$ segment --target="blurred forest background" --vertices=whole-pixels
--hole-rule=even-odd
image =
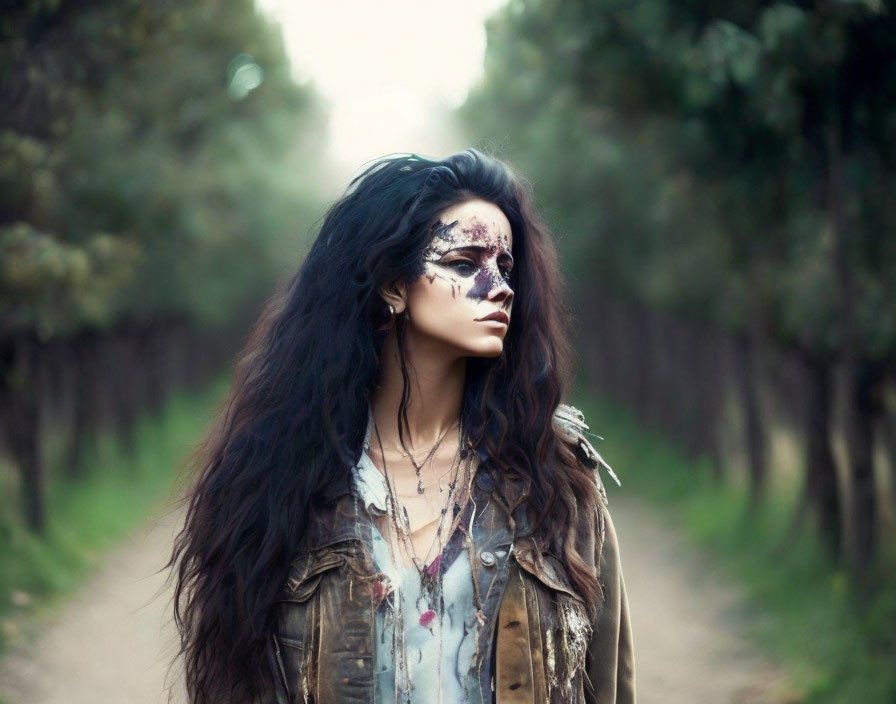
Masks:
[[[132,448],[138,415],[158,412],[169,393],[180,388],[199,388],[225,364],[273,282],[300,261],[301,232],[309,228],[321,201],[317,190],[323,159],[318,147],[326,118],[313,93],[292,83],[278,31],[256,15],[252,2],[34,2],[19,3],[0,17],[0,146],[0,315],[0,382],[6,455],[20,477],[22,518],[33,531],[43,531],[47,518],[44,498],[51,480],[48,462],[77,478],[101,429],[114,429],[123,447]]]
[[[593,428],[611,438],[626,486],[673,507],[702,542],[716,549],[778,619],[762,634],[771,653],[792,664],[800,701],[896,702],[896,208],[887,193],[896,185],[896,23],[892,3],[875,0],[808,2],[725,2],[512,0],[489,20],[485,75],[453,117],[466,142],[508,160],[533,182],[538,201],[555,231],[570,278],[582,375],[578,390]],[[174,467],[165,467],[163,483],[137,459],[170,431],[179,438],[162,463],[172,464],[197,433],[213,389],[277,279],[297,268],[335,179],[323,147],[327,113],[313,87],[293,82],[279,31],[246,0],[135,2],[26,0],[3,3],[0,13],[0,616],[60,589],[59,564],[76,573],[88,558],[74,547],[80,524],[98,520],[88,490],[79,509],[70,497],[91,486],[119,507],[121,530],[141,514],[114,492],[147,485],[163,497]],[[160,430],[159,419],[177,414],[186,428]],[[105,474],[118,477],[110,495]]]
[[[891,3],[866,0],[800,3],[725,2],[523,0],[512,3],[490,22],[485,79],[461,110],[470,131],[508,154],[531,178],[557,232],[573,277],[581,356],[588,390],[630,408],[636,420],[682,448],[688,469],[671,480],[662,466],[644,484],[673,483],[665,495],[692,495],[701,467],[711,483],[742,486],[743,504],[725,502],[702,529],[746,536],[725,544],[718,534],[707,537],[721,547],[746,549],[760,532],[771,534],[752,544],[756,559],[748,570],[778,573],[755,578],[757,593],[783,603],[815,600],[819,589],[850,592],[858,609],[845,620],[864,624],[859,646],[823,614],[840,607],[817,603],[792,625],[807,640],[825,640],[829,668],[808,690],[837,701],[896,701],[893,573],[896,536],[896,214],[890,198],[896,183],[896,21]],[[811,569],[803,560],[814,548],[822,555]],[[643,467],[627,469],[635,484]]]

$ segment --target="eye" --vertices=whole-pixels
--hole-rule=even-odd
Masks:
[[[512,277],[512,269],[504,267],[506,268],[500,268],[500,272],[505,281],[509,283]]]
[[[442,263],[447,266],[455,270],[460,276],[465,277],[473,275],[477,269],[476,265],[472,262],[462,259]]]

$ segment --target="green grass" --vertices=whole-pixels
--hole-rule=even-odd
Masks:
[[[133,458],[124,457],[110,433],[104,434],[99,440],[96,456],[88,460],[86,476],[78,482],[59,478],[63,473],[55,466],[47,501],[47,526],[45,535],[39,537],[26,530],[21,519],[18,488],[11,478],[11,467],[2,468],[3,485],[0,502],[0,654],[13,642],[26,638],[38,618],[53,610],[62,597],[71,594],[103,559],[106,551],[145,523],[148,518],[172,499],[173,480],[183,461],[210,422],[214,406],[227,388],[223,379],[201,395],[178,395],[171,399],[159,419],[142,419],[138,430],[136,452]]]
[[[669,442],[664,442],[616,406],[588,398],[579,402],[592,431],[606,439],[594,444],[619,475],[624,487],[606,481],[611,503],[616,491],[647,499],[740,584],[750,604],[745,620],[749,635],[769,658],[782,666],[793,687],[786,700],[816,704],[892,704],[896,698],[896,586],[882,576],[896,571],[892,553],[884,557],[874,596],[860,597],[845,572],[824,555],[808,529],[794,539],[786,539],[795,497],[779,493],[755,516],[749,517],[744,488],[714,480],[708,461],[693,463]]]

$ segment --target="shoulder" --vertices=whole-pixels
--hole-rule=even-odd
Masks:
[[[584,466],[595,471],[595,478],[602,496],[606,502],[606,496],[600,476],[601,469],[607,473],[617,484],[621,485],[618,478],[613,470],[591,443],[588,436],[599,438],[599,436],[589,432],[590,428],[585,421],[584,415],[579,409],[567,404],[559,404],[553,415],[554,424],[571,447],[575,455]]]
[[[598,493],[597,501],[593,509],[579,512],[577,531],[577,548],[580,555],[588,555],[600,574],[599,565],[612,554],[612,545],[606,554],[603,549],[609,528],[610,533],[609,540],[613,539],[608,499],[601,473],[605,472],[619,485],[619,480],[610,466],[595,448],[589,438],[602,438],[591,432],[582,412],[575,407],[565,404],[560,404],[555,411],[553,418],[556,431],[566,443],[582,467],[590,471]]]

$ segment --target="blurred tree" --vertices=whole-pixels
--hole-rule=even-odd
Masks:
[[[156,405],[168,384],[159,341],[183,324],[208,330],[226,325],[256,306],[278,277],[295,266],[304,244],[297,236],[317,215],[324,114],[311,89],[293,84],[279,32],[256,12],[252,0],[116,1],[56,2],[21,0],[5,4],[0,17],[0,361],[0,391],[11,451],[22,472],[29,525],[39,529],[43,519],[39,505],[44,472],[40,455],[40,357],[50,339],[69,340],[70,364],[76,377],[107,384],[116,419],[127,441],[140,405]],[[70,461],[77,463],[89,420],[100,415],[88,407],[102,396],[82,386],[77,390]],[[106,340],[116,364],[100,373],[98,340]]]
[[[877,521],[872,461],[873,423],[882,410],[882,385],[896,352],[896,309],[892,305],[896,254],[891,229],[893,210],[883,193],[893,176],[893,148],[896,125],[896,22],[887,2],[860,0],[798,4],[767,2],[693,2],[593,0],[577,4],[549,0],[514,0],[490,22],[486,78],[461,112],[471,132],[497,141],[513,135],[508,151],[541,181],[539,191],[555,209],[567,252],[612,294],[725,327],[740,339],[738,361],[755,506],[765,488],[765,446],[757,351],[766,336],[800,354],[813,388],[805,415],[807,450],[806,495],[833,550],[840,550],[840,500],[830,442],[830,376],[835,359],[847,370],[850,388],[847,417],[851,499],[850,555],[858,572],[865,572],[875,553]],[[650,371],[645,351],[633,351]]]

